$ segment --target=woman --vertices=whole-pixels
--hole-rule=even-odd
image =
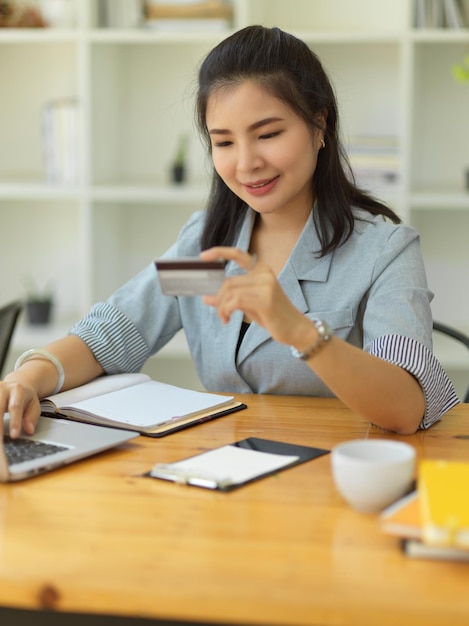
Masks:
[[[342,153],[338,137],[338,114],[333,90],[319,60],[304,43],[280,30],[251,25],[229,37],[210,52],[200,67],[197,118],[214,164],[213,183],[207,211],[194,214],[164,257],[195,256],[226,259],[227,278],[216,296],[176,298],[162,295],[153,264],[102,303],[98,303],[64,338],[48,346],[46,351],[27,353],[0,387],[0,408],[11,413],[11,436],[18,436],[22,424],[27,433],[32,433],[39,413],[38,398],[82,384],[102,374],[139,370],[147,359],[165,345],[179,329],[183,327],[201,381],[209,391],[336,396],[365,419],[384,428],[406,434],[431,425],[458,402],[451,384],[431,352],[432,319],[428,289],[416,231],[403,225],[393,211],[357,188]]]

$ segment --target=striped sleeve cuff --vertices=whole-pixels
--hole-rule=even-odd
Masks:
[[[81,320],[71,329],[69,333],[80,337],[88,346],[107,374],[139,372],[149,355],[149,350],[143,338],[131,320],[119,310],[108,303],[99,303],[94,305],[86,317]]]
[[[369,348],[369,353],[404,369],[413,375],[418,381],[424,393],[426,406],[425,413],[419,427],[421,429],[426,429],[439,420],[449,410],[459,402],[451,382],[441,365],[432,352],[425,346],[413,338],[397,335],[389,335],[374,339]]]

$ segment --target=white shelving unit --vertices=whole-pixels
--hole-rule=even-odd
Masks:
[[[3,234],[0,255],[3,269],[1,302],[21,296],[24,276],[31,275],[39,282],[53,282],[56,292],[55,323],[49,328],[34,333],[35,346],[59,335],[95,301],[104,298],[137,271],[165,251],[191,213],[204,206],[208,180],[208,163],[194,129],[193,100],[198,60],[228,32],[167,32],[138,28],[118,30],[99,27],[95,0],[75,0],[76,26],[70,29],[1,29],[0,34],[0,83],[9,87],[2,91],[0,128],[0,216]],[[469,86],[454,83],[450,67],[461,60],[469,42],[469,29],[414,29],[412,0],[289,0],[233,0],[233,30],[253,22],[279,26],[300,36],[318,53],[334,82],[341,110],[343,140],[356,135],[393,135],[396,139],[401,174],[394,184],[376,185],[373,189],[420,231],[430,284],[435,294],[434,317],[469,331],[469,296],[465,287],[469,273],[469,192],[465,187],[465,172],[469,167]],[[75,186],[54,186],[45,182],[41,134],[41,108],[53,98],[75,98],[78,103],[80,133],[77,147],[80,175]],[[189,179],[182,187],[170,183],[168,170],[180,133],[190,132]],[[181,338],[156,359],[163,370],[171,359],[190,362]],[[31,330],[23,325],[17,334],[14,353],[31,346]],[[458,369],[460,360],[447,356],[448,363]]]

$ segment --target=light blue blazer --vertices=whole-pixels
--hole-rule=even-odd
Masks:
[[[291,255],[278,278],[285,293],[297,308],[308,317],[327,321],[337,336],[409,371],[419,382],[425,395],[426,409],[420,427],[427,428],[458,402],[452,384],[431,351],[432,316],[430,306],[432,295],[428,289],[418,236],[415,230],[405,225],[396,225],[362,211],[356,211],[355,228],[347,243],[321,259],[318,255],[320,245],[312,217],[308,221]],[[204,305],[200,297],[179,298],[162,295],[154,263],[110,296],[108,301],[96,304],[87,316],[70,331],[84,340],[108,374],[139,371],[147,359],[163,347],[180,329],[184,330],[200,380],[207,390],[231,393],[253,393],[328,396],[333,395],[306,363],[293,357],[289,347],[275,342],[263,328],[254,323],[250,325],[236,354],[243,314],[235,311],[228,324],[222,324],[213,308]],[[164,256],[168,258],[199,255],[199,244],[205,213],[195,213],[183,228],[176,242]],[[237,247],[248,251],[255,214],[249,209],[236,242]],[[229,277],[242,271],[231,261],[225,270]],[[357,379],[357,385],[367,385],[366,381]]]
[[[435,360],[431,352],[432,316],[430,306],[432,295],[428,288],[417,232],[408,226],[391,224],[366,212],[357,211],[354,232],[345,244],[323,258],[317,257],[320,245],[312,216],[308,221],[290,257],[279,276],[279,282],[291,302],[309,318],[326,320],[337,336],[410,370],[420,380],[428,379],[428,368],[435,368]],[[155,267],[151,264],[111,296],[107,302],[96,304],[87,316],[70,331],[85,340],[107,372],[138,371],[149,357],[158,351],[183,327],[201,383],[209,390],[234,393],[254,393],[328,396],[332,394],[306,363],[293,357],[288,346],[275,343],[265,329],[252,322],[246,333],[236,356],[236,350],[243,314],[236,311],[227,325],[221,324],[214,308],[204,305],[200,297],[172,297],[162,295]],[[205,213],[194,214],[182,230],[176,242],[164,256],[168,258],[199,255],[199,243]],[[423,350],[429,365],[420,363],[415,368],[411,349],[402,358],[392,350],[389,355],[379,340],[392,335],[409,338],[410,344]],[[236,242],[237,247],[248,251],[255,214],[249,209]],[[243,273],[233,261],[225,268],[228,277]],[[437,363],[438,376],[444,376]]]

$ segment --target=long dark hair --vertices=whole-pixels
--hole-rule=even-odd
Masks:
[[[250,80],[255,81],[274,96],[285,103],[313,129],[320,128],[324,131],[325,147],[319,152],[317,166],[312,179],[312,183],[317,204],[313,213],[322,247],[320,255],[325,255],[345,242],[352,233],[354,222],[352,207],[359,207],[374,215],[382,215],[399,224],[400,219],[390,208],[357,187],[346,156],[339,139],[338,112],[334,91],[318,57],[304,42],[278,28],[268,28],[255,25],[239,30],[216,46],[204,59],[199,70],[197,104],[197,123],[210,153],[211,144],[206,123],[206,113],[208,98],[216,89]],[[202,250],[216,245],[232,245],[241,222],[248,208],[245,202],[233,193],[214,170],[211,189],[207,207],[207,219],[201,242]],[[319,124],[325,119],[327,124],[325,129]]]

